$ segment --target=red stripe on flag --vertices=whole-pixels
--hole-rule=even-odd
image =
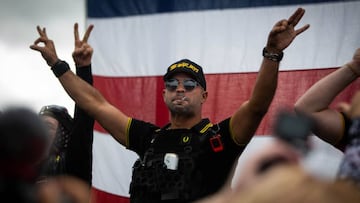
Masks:
[[[161,76],[147,77],[118,78],[94,76],[94,86],[102,92],[106,99],[116,106],[129,116],[157,124],[161,126],[168,122],[168,112],[162,98],[162,90],[164,86]],[[210,74],[206,75],[207,85],[209,94],[208,99],[203,108],[203,116],[211,119],[214,123],[232,115],[244,101],[248,100],[251,94],[256,79],[257,73],[235,73],[233,74]],[[256,134],[259,135],[267,135],[271,134],[271,126],[275,117],[277,112],[282,109],[292,109],[295,102],[303,93],[317,81],[336,69],[334,68],[329,68],[327,69],[316,69],[296,71],[281,71],[279,74],[278,87],[274,99],[266,116],[263,120]],[[356,82],[351,85],[336,98],[333,105],[340,101],[350,101],[356,90],[360,89],[360,82]],[[96,122],[95,129],[102,132],[106,132]]]
[[[91,193],[93,198],[92,202],[103,203],[101,202],[122,203],[129,203],[130,201],[131,200],[127,197],[123,197],[118,195],[111,194],[100,190],[93,187],[92,186]]]

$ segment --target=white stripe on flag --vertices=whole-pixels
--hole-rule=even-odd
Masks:
[[[94,187],[113,194],[120,195],[124,197],[129,197],[129,186],[131,178],[132,170],[132,166],[137,157],[136,153],[128,150],[124,147],[115,141],[112,137],[107,134],[104,134],[94,130],[93,151],[93,185]]]
[[[94,48],[93,73],[97,75],[114,77],[163,75],[165,68],[174,62],[182,58],[190,58],[204,67],[207,73],[257,72],[262,58],[261,52],[266,42],[268,34],[275,22],[292,14],[298,6],[292,6],[218,10],[181,12],[175,13],[104,19],[89,18],[87,22],[95,25],[90,42]],[[360,2],[353,1],[340,3],[327,3],[303,5],[306,10],[305,15],[297,27],[301,27],[308,22],[312,27],[300,36],[286,49],[284,58],[281,66],[283,70],[301,69],[305,67],[321,68],[338,66],[349,60],[354,50],[360,46],[360,25],[358,21],[360,17]]]

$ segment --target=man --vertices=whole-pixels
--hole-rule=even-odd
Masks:
[[[163,98],[170,112],[170,123],[163,128],[129,117],[106,101],[98,91],[85,83],[71,72],[65,61],[59,61],[52,41],[48,39],[45,30],[38,27],[39,37],[30,48],[39,51],[60,81],[64,88],[77,104],[91,115],[119,142],[131,150],[136,151],[141,158],[135,163],[130,191],[131,195],[131,202],[190,202],[213,193],[220,189],[224,185],[238,155],[242,152],[252,137],[271,103],[276,89],[279,64],[282,58],[283,51],[295,38],[299,34],[308,29],[309,24],[297,30],[293,29],[304,15],[304,9],[300,8],[287,20],[282,20],[276,23],[269,35],[267,44],[263,51],[264,59],[252,95],[248,101],[244,102],[234,114],[218,124],[213,124],[207,119],[203,119],[201,113],[202,105],[207,99],[206,83],[202,67],[187,59],[181,60],[171,65],[164,76],[165,88],[163,92]],[[44,47],[38,46],[40,42],[44,43]]]

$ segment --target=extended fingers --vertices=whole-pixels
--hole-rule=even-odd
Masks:
[[[308,29],[310,26],[311,25],[307,24],[306,25],[299,29],[295,31],[296,35],[298,35]]]
[[[87,42],[91,32],[94,26],[95,25],[90,24],[92,25],[89,25],[86,31],[82,41],[85,42]]]
[[[302,8],[298,8],[292,16],[288,19],[288,23],[289,25],[293,25],[295,27],[301,19],[303,16],[305,12],[306,11]]]
[[[283,31],[289,28],[293,28],[296,26],[303,16],[305,12],[306,11],[302,8],[298,8],[291,17],[287,20],[282,20],[277,23],[272,31],[274,33],[282,32]],[[308,29],[310,26],[311,25],[307,24],[299,29],[295,30],[295,34],[298,35]]]
[[[46,28],[45,27],[41,29],[41,27],[39,26],[37,26],[37,30],[40,36],[42,37],[46,37],[47,39]]]
[[[87,43],[89,37],[92,30],[94,26],[92,24],[90,25],[89,26],[86,31],[82,40],[81,42],[79,38],[78,23],[75,23],[74,26],[74,33],[75,43],[75,47],[80,47],[83,43]]]
[[[79,39],[78,24],[79,23],[75,23],[74,26],[74,32],[75,44]]]
[[[49,39],[45,36],[41,36],[34,41],[34,45],[38,45],[40,43],[44,43],[45,46],[54,46],[53,43],[53,41]]]

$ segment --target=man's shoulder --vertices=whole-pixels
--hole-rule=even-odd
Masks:
[[[130,118],[129,125],[128,123],[128,127],[130,130],[143,131],[157,131],[161,129],[160,127],[154,124],[153,123],[138,119],[134,118]]]
[[[217,123],[212,123],[208,118],[202,119],[202,121],[197,125],[197,129],[198,129],[200,133],[203,133],[209,129],[214,131],[215,129],[216,133],[225,135],[229,134],[230,130],[230,117],[227,118]]]

